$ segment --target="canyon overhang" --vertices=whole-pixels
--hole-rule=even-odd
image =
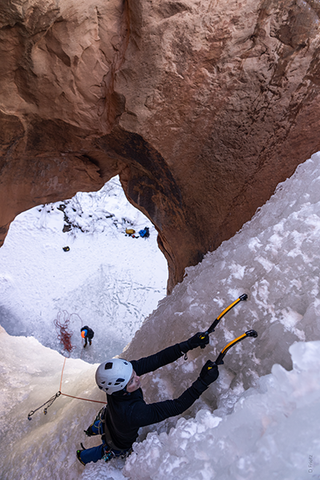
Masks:
[[[2,0],[0,8],[1,71],[0,84],[0,245],[4,240],[11,221],[21,212],[36,205],[70,198],[78,191],[96,191],[115,175],[119,174],[125,192],[130,202],[146,214],[157,228],[159,245],[168,260],[169,272],[168,291],[183,278],[185,267],[198,263],[206,252],[211,251],[237,231],[272,194],[277,184],[292,174],[296,166],[320,148],[320,91],[319,0],[170,0]]]

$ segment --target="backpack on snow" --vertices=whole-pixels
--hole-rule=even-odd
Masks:
[[[150,235],[149,231],[149,227],[145,227],[144,229],[139,231],[139,235],[144,238],[148,238]]]

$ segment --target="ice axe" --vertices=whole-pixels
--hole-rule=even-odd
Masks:
[[[252,329],[247,331],[240,336],[233,340],[228,343],[219,354],[215,362],[213,362],[217,365],[220,365],[224,363],[223,360],[224,357],[230,348],[239,342],[248,337],[252,337],[254,338],[258,337],[258,333],[254,330]]]
[[[224,309],[217,318],[216,318],[207,331],[199,334],[200,339],[203,340],[207,334],[214,332],[215,328],[218,324],[223,316],[227,313],[235,306],[239,303],[239,302],[244,301],[248,298],[247,294],[243,293],[245,294],[240,295],[237,299]],[[201,348],[205,348],[205,346],[201,346]]]
[[[250,330],[228,343],[219,354],[217,358],[214,362],[208,360],[206,364],[206,367],[208,371],[212,369],[215,366],[224,364],[224,363],[223,359],[229,349],[237,343],[244,339],[244,338],[251,337],[255,338],[259,335],[258,334],[255,330]]]

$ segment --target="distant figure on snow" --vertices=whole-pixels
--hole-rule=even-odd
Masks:
[[[85,432],[88,436],[101,435],[102,445],[77,451],[77,456],[80,462],[85,465],[90,462],[96,462],[101,459],[108,461],[115,457],[128,455],[131,451],[132,444],[136,441],[140,427],[160,422],[167,418],[181,414],[190,407],[219,375],[218,368],[214,362],[208,360],[202,369],[199,376],[188,389],[183,392],[177,399],[161,401],[151,404],[146,404],[143,397],[139,376],[154,371],[163,366],[172,363],[189,351],[197,347],[204,348],[209,342],[209,336],[207,332],[196,334],[188,340],[165,349],[151,356],[131,361],[118,358],[109,359],[101,364],[96,371],[96,383],[107,395],[107,406],[101,410],[94,421]]]
[[[148,238],[150,235],[149,229],[150,228],[146,227],[145,228],[139,231],[140,237],[144,238]]]
[[[92,339],[94,335],[94,331],[90,328],[87,326],[85,326],[81,328],[81,333],[82,339],[83,337],[85,341],[84,345],[84,349],[87,345],[88,339],[89,341],[89,345],[93,344],[92,343]]]

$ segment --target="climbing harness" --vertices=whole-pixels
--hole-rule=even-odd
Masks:
[[[102,423],[103,433],[102,438],[105,443],[110,447],[110,449],[118,451],[121,455],[126,453],[126,451],[125,451],[117,446],[116,446],[111,437],[111,436],[110,432],[106,423],[105,410],[104,413],[102,416]]]
[[[118,452],[114,451],[113,450],[109,445],[107,445],[105,451],[104,455],[102,458],[106,463],[114,458],[120,457],[123,459],[127,458],[132,452],[133,451],[132,448],[128,449],[129,450],[123,451],[123,450]]]
[[[109,448],[110,449],[105,450],[105,452],[102,458],[105,462],[107,462],[114,458],[116,457],[114,456],[116,456],[114,452]]]
[[[116,445],[112,439],[111,435],[106,422],[106,407],[102,407],[96,416],[94,420],[85,432],[87,436],[101,435],[104,442],[111,449],[123,454],[127,452],[127,450],[124,450]]]
[[[103,433],[103,422],[102,417],[103,419],[105,407],[102,407],[96,416],[94,420],[88,428],[87,430],[84,430],[84,432],[87,436],[102,435]],[[92,427],[94,427],[97,431],[95,432]]]
[[[91,437],[92,436],[101,435],[103,443],[104,454],[102,458],[105,462],[107,462],[116,457],[126,458],[132,451],[132,449],[124,450],[117,446],[116,446],[111,437],[111,435],[106,423],[106,407],[102,407],[89,427],[84,432],[87,436]],[[81,450],[78,450],[77,453],[78,459],[83,463],[81,459]],[[85,447],[81,444],[82,449],[85,450]]]

